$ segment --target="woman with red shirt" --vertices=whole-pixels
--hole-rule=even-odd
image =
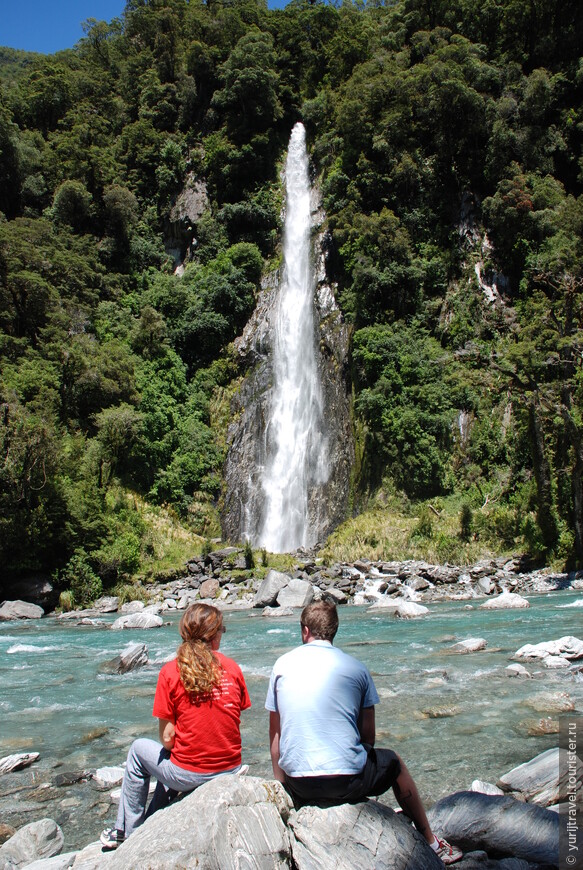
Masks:
[[[224,630],[221,611],[211,605],[194,604],[185,611],[178,627],[183,641],[177,652],[177,657],[163,666],[159,674],[152,714],[159,719],[160,742],[144,738],[134,741],[129,751],[122,786],[116,827],[104,830],[100,840],[105,849],[115,849],[151,814],[167,804],[171,793],[191,791],[217,775],[240,772],[241,766],[240,712],[252,706],[241,670],[236,663],[218,651]],[[150,777],[157,779],[157,786],[150,805],[146,811]]]

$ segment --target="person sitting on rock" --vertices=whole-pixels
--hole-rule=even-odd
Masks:
[[[116,849],[151,814],[166,805],[174,794],[189,792],[218,775],[241,773],[240,712],[252,706],[242,672],[236,663],[218,651],[224,629],[221,611],[210,605],[198,603],[190,606],[180,620],[179,629],[183,642],[177,652],[177,657],[164,665],[159,673],[152,714],[159,719],[160,742],[145,738],[135,740],[128,753],[115,828],[104,830],[99,840],[105,849]],[[146,812],[150,777],[157,779],[157,787]]]
[[[391,787],[400,806],[445,865],[461,860],[462,852],[445,841],[437,839],[432,832],[415,783],[402,759],[391,749],[375,749],[375,706],[380,700],[368,670],[362,662],[332,646],[338,627],[338,614],[335,604],[322,600],[303,608],[300,618],[302,645],[278,658],[272,670],[265,706],[270,713],[269,730],[270,750],[274,777],[285,785],[297,808],[306,805],[326,807],[359,802],[370,796],[380,795]]]

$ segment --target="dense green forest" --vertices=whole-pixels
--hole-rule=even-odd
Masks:
[[[5,579],[27,571],[57,572],[65,585],[79,577],[94,591],[138,575],[155,558],[157,509],[203,539],[217,536],[229,397],[243,373],[231,346],[253,310],[262,277],[280,257],[281,164],[292,125],[301,118],[307,129],[315,177],[321,187],[329,235],[329,261],[343,313],[353,332],[350,371],[358,460],[354,478],[353,512],[397,498],[400,504],[430,503],[436,517],[450,501],[461,515],[460,535],[573,565],[583,560],[582,282],[583,218],[583,9],[580,0],[346,0],[292,0],[283,11],[268,10],[266,0],[129,0],[121,20],[85,22],[85,37],[73,48],[48,57],[0,48],[0,559]],[[185,191],[199,200],[196,222],[181,217],[176,201]],[[431,535],[431,516],[418,524],[417,533]],[[183,275],[174,269],[186,257]]]

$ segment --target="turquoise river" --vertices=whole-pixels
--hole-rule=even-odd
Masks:
[[[583,674],[574,669],[548,670],[536,663],[526,663],[533,679],[510,678],[505,671],[518,647],[568,635],[583,637],[582,593],[562,592],[531,596],[529,610],[484,611],[466,602],[435,603],[423,619],[403,620],[350,605],[341,609],[337,645],[364,661],[372,673],[382,701],[377,709],[377,744],[395,747],[407,762],[428,805],[447,793],[468,787],[475,778],[494,782],[503,772],[557,744],[557,733],[541,734],[541,723],[552,731],[558,718],[557,705],[571,703],[579,713],[583,712]],[[114,616],[104,616],[98,626],[81,626],[50,616],[37,621],[0,623],[0,757],[16,752],[37,751],[41,757],[32,767],[0,778],[0,818],[14,826],[45,817],[55,818],[64,830],[67,848],[78,848],[93,840],[116,813],[107,793],[99,792],[91,781],[55,788],[57,774],[121,764],[131,741],[138,736],[156,736],[157,726],[150,714],[158,668],[176,652],[178,613],[169,614],[163,627],[146,631],[110,631]],[[252,709],[244,713],[242,725],[244,759],[253,775],[270,776],[265,698],[270,669],[276,657],[300,642],[298,617],[266,618],[257,611],[226,612],[222,651],[240,663],[251,693]],[[132,640],[147,643],[150,664],[124,676],[103,675],[99,668]],[[487,650],[465,655],[451,653],[453,642],[477,636],[487,640]]]

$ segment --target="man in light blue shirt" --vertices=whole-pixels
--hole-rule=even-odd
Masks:
[[[364,664],[332,646],[338,627],[337,607],[331,602],[320,601],[306,606],[301,615],[302,645],[281,656],[273,667],[265,706],[270,713],[269,739],[274,777],[285,785],[297,808],[306,804],[327,807],[364,800],[368,796],[379,795],[392,787],[396,798],[403,810],[445,864],[452,864],[463,856],[461,852],[433,835],[414,781],[401,758],[390,749],[375,749],[375,706],[379,698],[371,676]]]

